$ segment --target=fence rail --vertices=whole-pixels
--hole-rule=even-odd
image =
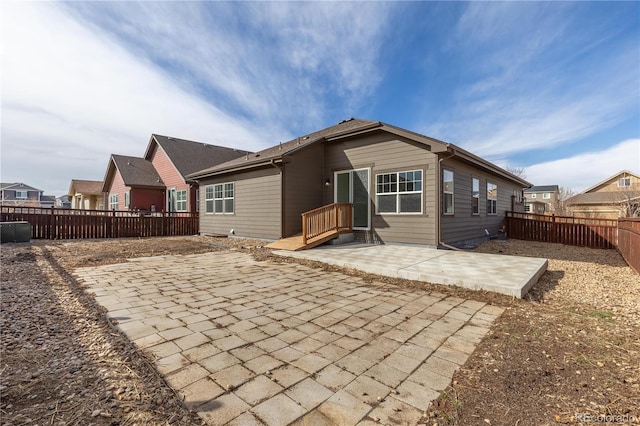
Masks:
[[[347,203],[334,203],[303,213],[302,214],[302,232],[303,244],[307,244],[308,240],[321,235],[327,232],[332,231],[339,232],[352,230],[352,205]]]
[[[199,232],[199,226],[198,213],[156,213],[133,211],[79,210],[52,208],[42,208],[2,206],[0,212],[0,222],[28,221],[31,225],[32,239],[74,239],[140,237],[194,235]]]

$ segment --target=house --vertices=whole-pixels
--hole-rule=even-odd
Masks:
[[[68,195],[64,195],[57,198],[56,197],[55,207],[60,208],[66,209],[70,209],[71,207],[71,201],[69,196]]]
[[[640,176],[628,170],[623,170],[567,200],[567,204],[569,213],[576,217],[612,219],[617,219],[621,217],[640,217]]]
[[[153,134],[150,139],[145,153],[144,158],[152,163],[166,188],[164,210],[171,212],[189,212],[198,211],[199,205],[198,200],[199,194],[197,182],[187,179],[188,175],[203,169],[235,159],[246,154],[247,152],[225,147],[171,137]]]
[[[102,191],[103,182],[101,181],[72,179],[68,193],[68,196],[71,202],[70,208],[74,209],[97,210],[104,210],[104,194]]]
[[[171,137],[152,134],[143,158],[117,155],[111,155],[101,190],[107,194],[107,205],[110,210],[130,210],[180,212],[190,212],[197,211],[199,206],[198,198],[199,194],[197,182],[186,178],[190,173],[246,155],[246,151],[239,151],[234,149]]]
[[[0,183],[0,202],[5,206],[41,207],[41,200],[44,191],[22,183]]]
[[[559,198],[559,189],[558,185],[547,185],[543,186],[534,186],[524,190],[525,206],[525,211],[527,212],[539,214],[553,214],[557,209]]]
[[[369,242],[393,242],[435,245],[467,242],[498,233],[507,210],[524,210],[522,191],[530,183],[454,145],[381,122],[350,118],[336,125],[192,174],[190,178],[198,181],[203,195],[200,201],[200,228],[202,234],[234,234],[240,236],[275,240],[301,233],[301,213],[336,202],[352,203],[352,221],[356,239]]]
[[[45,208],[52,208],[55,206],[56,198],[55,196],[51,195],[41,195],[40,202],[40,207]]]

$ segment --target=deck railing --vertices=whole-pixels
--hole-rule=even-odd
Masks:
[[[308,240],[319,236],[327,232],[334,231],[340,233],[352,231],[352,204],[346,203],[334,203],[303,213],[302,214],[302,232],[303,244],[307,244]]]
[[[169,236],[194,235],[198,234],[199,228],[198,213],[178,212],[167,213],[159,212],[87,210],[1,206],[0,213],[0,222],[28,221],[31,225],[32,239],[82,239],[136,237]]]

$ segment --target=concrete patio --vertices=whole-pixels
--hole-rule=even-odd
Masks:
[[[255,261],[250,255],[227,251],[199,255],[159,257],[132,260],[128,263],[76,270],[76,276],[85,283],[121,331],[140,348],[145,349],[155,356],[157,369],[171,386],[183,396],[185,404],[196,411],[210,425],[303,425],[416,424],[427,407],[450,382],[454,373],[466,360],[503,310],[480,302],[448,296],[442,293],[403,289],[377,282],[367,284],[359,278],[336,273],[328,273],[297,264],[281,264]]]
[[[273,252],[277,255],[312,260],[342,267],[346,267],[374,274],[447,285],[455,285],[475,290],[485,290],[522,298],[546,270],[548,263],[546,259],[537,258],[499,255],[436,249],[424,246],[395,244],[379,245],[354,243],[339,245],[325,245],[309,250],[296,252],[280,250]]]

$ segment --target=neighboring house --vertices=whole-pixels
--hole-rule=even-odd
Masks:
[[[396,242],[435,245],[442,243],[459,243],[483,238],[487,234],[497,234],[502,225],[507,210],[523,211],[522,190],[532,184],[454,145],[380,122],[351,118],[336,125],[238,159],[194,173],[190,177],[198,181],[203,195],[200,201],[200,228],[202,234],[235,234],[239,236],[270,239],[279,239],[301,233],[301,213],[335,202],[346,202],[353,204],[353,224],[357,240],[376,242]]]
[[[165,186],[165,201],[162,209],[171,212],[189,212],[198,211],[199,204],[198,199],[199,194],[197,182],[187,179],[187,175],[212,166],[226,162],[247,154],[247,152],[225,147],[159,135],[152,134],[145,153],[144,158],[152,163]]]
[[[198,199],[199,194],[197,182],[186,178],[190,173],[246,155],[248,152],[192,141],[152,134],[143,158],[112,155],[106,172],[102,190],[107,194],[107,207],[111,210],[129,210],[183,212],[197,211],[199,206]]]
[[[71,207],[71,203],[70,198],[68,195],[64,195],[57,198],[56,197],[55,207],[60,208],[66,209],[70,209]]]
[[[567,204],[570,214],[577,217],[615,219],[622,217],[640,217],[640,176],[627,170],[624,170],[587,189],[581,193],[567,200]]]
[[[161,211],[164,201],[165,186],[151,162],[142,158],[112,154],[107,169],[103,183],[102,192],[107,193],[107,209],[112,210],[126,210]]]
[[[41,195],[40,206],[44,208],[51,208],[55,207],[56,197],[52,195]]]
[[[23,183],[0,183],[0,201],[2,205],[9,206],[41,207],[41,199],[43,195],[43,191],[39,189],[30,186]],[[47,204],[47,200],[45,200],[45,204]]]
[[[534,186],[524,190],[525,204],[525,211],[527,212],[539,214],[554,214],[559,201],[559,189],[558,185],[546,185],[544,186]]]
[[[71,201],[71,208],[74,209],[97,210],[104,210],[104,202],[105,196],[102,190],[103,185],[102,181],[72,179],[68,193],[68,196]]]

